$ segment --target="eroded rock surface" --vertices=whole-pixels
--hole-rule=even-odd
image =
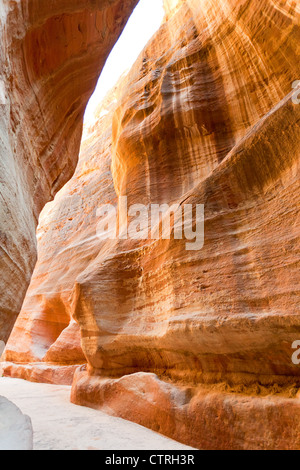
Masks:
[[[32,450],[33,446],[33,433],[32,424],[30,418],[22,413],[20,409],[4,397],[0,396],[0,451],[17,450]]]
[[[22,304],[36,260],[36,226],[41,209],[71,177],[76,166],[82,131],[82,123],[85,107],[106,59],[123,28],[137,0],[87,0],[61,1],[29,0],[13,1],[3,0],[0,6],[0,35],[1,41],[0,66],[0,270],[0,340],[7,340]]]
[[[300,368],[292,363],[292,343],[300,338],[299,299],[299,182],[300,106],[293,102],[292,83],[299,78],[300,12],[296,2],[241,0],[165,1],[167,14],[163,25],[142,53],[127,77],[123,77],[99,110],[99,120],[83,142],[80,161],[75,175],[43,213],[39,234],[39,259],[23,309],[7,347],[6,360],[12,362],[31,362],[67,366],[86,362],[76,373],[73,385],[72,401],[100,408],[106,405],[115,413],[199,448],[300,448],[298,387],[300,383]],[[186,240],[120,240],[101,242],[96,234],[98,206],[107,203],[117,204],[119,196],[127,195],[129,204],[178,203],[205,204],[205,244],[201,251],[186,251]],[[22,377],[22,367],[9,364],[5,373]]]

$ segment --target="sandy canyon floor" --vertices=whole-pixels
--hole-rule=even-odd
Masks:
[[[0,394],[18,406],[22,412],[31,418],[34,431],[34,450],[185,450],[190,448],[136,424],[111,416],[99,411],[71,404],[69,400],[70,392],[70,387],[26,382],[18,379],[0,378]]]

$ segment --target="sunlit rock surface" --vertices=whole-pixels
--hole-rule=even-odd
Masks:
[[[292,343],[300,338],[299,299],[299,130],[300,106],[293,103],[292,83],[300,77],[299,55],[300,47],[299,9],[295,2],[222,0],[166,1],[166,18],[160,30],[148,44],[127,77],[123,77],[99,110],[99,121],[88,132],[82,145],[80,162],[74,177],[43,212],[39,233],[39,260],[21,313],[6,350],[6,360],[13,363],[43,362],[53,367],[87,363],[76,371],[72,392],[72,402],[101,408],[106,405],[114,413],[199,448],[247,449],[300,448],[299,401],[300,368],[292,363]],[[186,251],[186,240],[119,240],[102,242],[96,237],[97,209],[101,203],[117,204],[118,196],[126,196],[129,204],[172,203],[205,204],[205,243],[202,251]],[[9,364],[6,374],[23,377],[27,366]]]
[[[0,35],[1,41],[0,64],[0,260],[0,340],[6,341],[21,307],[36,260],[36,243],[35,232],[39,214],[42,208],[71,177],[77,162],[82,130],[82,124],[84,109],[107,57],[123,28],[137,0],[72,0],[55,0],[50,2],[43,0],[29,0],[15,1],[2,0],[0,7]]]
[[[33,430],[33,450],[43,451],[55,450],[63,451],[67,450],[94,451],[141,450],[188,451],[193,449],[182,444],[169,439],[148,429],[102,412],[84,407],[76,406],[69,402],[70,387],[66,386],[31,383],[21,380],[6,378],[0,378],[0,385],[1,393],[10,400],[17,404],[25,413],[31,417]],[[1,436],[1,420],[0,422],[0,440]],[[0,411],[2,402],[0,397]],[[15,445],[18,439],[14,438]]]
[[[54,202],[47,205],[41,215],[38,233],[39,257],[29,291],[7,347],[5,356],[8,361],[30,363],[25,366],[12,364],[6,366],[6,374],[35,381],[44,381],[48,383],[56,383],[71,384],[75,370],[74,365],[86,363],[86,358],[82,351],[80,329],[79,325],[71,317],[74,281],[79,273],[83,272],[90,261],[96,259],[101,248],[95,232],[97,206],[106,202],[113,202],[117,200],[110,171],[111,155],[112,111],[115,107],[115,88],[97,112],[99,119],[95,127],[90,128],[82,145],[79,164],[73,177],[57,195]],[[57,252],[51,250],[56,246]],[[99,134],[104,137],[99,140]],[[66,367],[56,367],[62,364]],[[49,268],[53,262],[53,269]],[[61,264],[57,264],[58,258]]]

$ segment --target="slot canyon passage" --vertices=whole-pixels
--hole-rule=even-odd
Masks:
[[[300,79],[300,5],[294,0],[164,0],[165,16],[161,26],[148,43],[129,72],[123,75],[98,107],[95,122],[85,128],[77,166],[84,110],[106,59],[138,1],[55,0],[50,3],[40,0],[2,1],[0,11],[1,77],[6,89],[7,105],[0,105],[1,200],[0,259],[0,340],[7,342],[2,365],[4,376],[60,386],[72,385],[71,403],[93,408],[133,422],[197,449],[300,449],[300,366],[292,361],[294,341],[300,341],[299,288],[300,218],[299,214],[300,106],[293,84]],[[146,240],[120,239],[103,241],[97,236],[98,208],[103,204],[118,204],[119,196],[127,196],[129,204],[205,204],[205,240],[202,250],[186,251],[186,240]],[[36,264],[35,231],[41,209],[37,240],[38,259]]]

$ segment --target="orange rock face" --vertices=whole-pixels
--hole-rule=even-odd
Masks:
[[[0,172],[1,176],[0,231],[0,340],[6,341],[21,307],[36,260],[36,243],[35,232],[39,214],[42,208],[71,177],[76,166],[82,131],[82,124],[84,109],[107,57],[122,29],[137,0],[87,0],[56,0],[49,2],[42,0],[5,1],[0,6],[0,36],[2,45],[0,55]]]
[[[98,254],[100,247],[95,231],[97,204],[116,200],[110,169],[111,159],[111,112],[107,114],[106,107],[114,109],[114,105],[109,104],[116,98],[114,89],[99,111],[98,115],[105,114],[97,123],[83,142],[78,166],[73,177],[57,195],[54,202],[47,205],[41,214],[38,232],[39,257],[27,296],[7,347],[6,359],[10,361],[30,363],[38,363],[47,362],[55,367],[60,364],[68,365],[74,371],[72,365],[86,363],[86,359],[82,351],[81,342],[80,327],[71,317],[74,280]],[[14,373],[23,377],[21,368]],[[57,253],[51,250],[56,247]],[[16,369],[11,364],[11,370]],[[101,133],[103,138],[99,139]]]
[[[208,449],[261,449],[300,448],[299,403],[300,367],[292,363],[292,342],[300,340],[299,297],[299,252],[300,238],[299,215],[299,129],[300,107],[294,100],[293,82],[300,78],[299,53],[300,46],[299,7],[293,1],[255,0],[181,0],[165,2],[166,18],[161,28],[148,44],[127,77],[123,77],[99,110],[99,120],[83,141],[79,165],[73,178],[43,212],[39,233],[39,260],[21,313],[7,347],[6,360],[12,363],[42,363],[44,368],[87,363],[78,369],[73,382],[72,402],[106,409],[196,447]],[[205,242],[202,250],[186,251],[186,240],[100,240],[97,236],[97,209],[102,203],[118,204],[118,196],[128,196],[128,204],[205,204]],[[6,373],[21,376],[28,366],[6,366]]]

